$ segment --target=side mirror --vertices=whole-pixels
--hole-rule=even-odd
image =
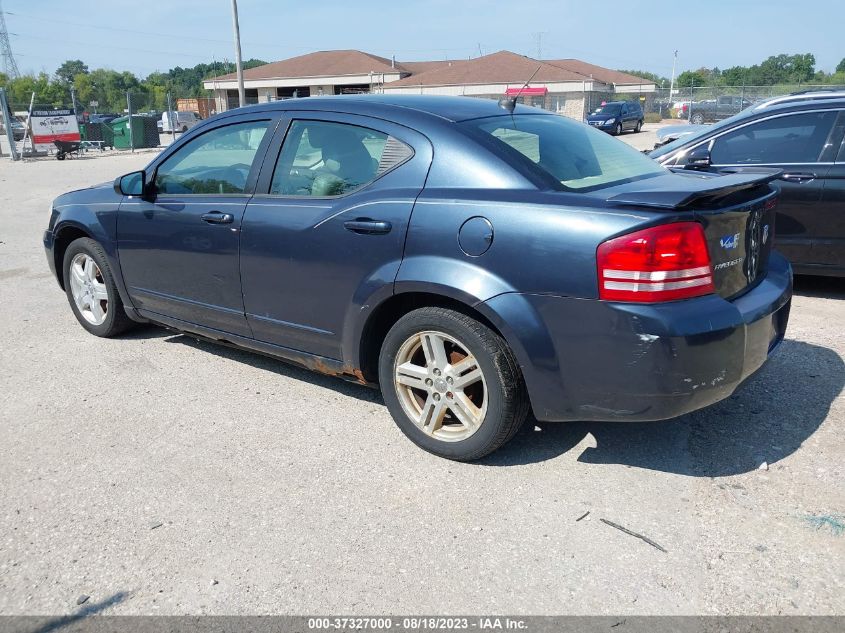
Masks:
[[[711,159],[710,150],[707,144],[703,144],[689,151],[685,157],[686,161],[684,168],[687,169],[707,170],[711,165]]]
[[[146,175],[143,170],[124,175],[117,178],[114,183],[114,188],[117,193],[121,195],[142,197],[145,192],[145,185]]]

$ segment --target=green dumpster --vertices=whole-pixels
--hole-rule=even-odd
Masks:
[[[86,123],[79,126],[80,130],[81,140],[86,141],[98,141],[102,143],[102,147],[107,148],[114,147],[114,141],[112,129],[106,123]]]
[[[151,117],[134,114],[131,118],[131,138],[130,134],[130,117],[126,116],[115,119],[109,125],[114,137],[114,147],[118,149],[157,147],[159,143],[156,120]]]

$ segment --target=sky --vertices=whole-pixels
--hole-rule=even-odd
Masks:
[[[787,0],[627,1],[545,0],[425,0],[316,0],[292,2],[265,0],[239,0],[239,10],[243,57],[273,61],[318,50],[357,49],[403,61],[431,59],[464,59],[503,50],[547,59],[572,57],[611,68],[645,70],[667,77],[671,74],[673,51],[678,50],[678,70],[753,64],[778,53],[814,53],[818,69],[831,72],[845,56],[845,0],[815,0],[806,6]],[[141,76],[179,66],[234,59],[230,0],[169,0],[165,2],[129,0],[2,0],[12,48],[21,72],[53,72],[66,59],[82,59],[91,69],[101,67],[130,71]]]

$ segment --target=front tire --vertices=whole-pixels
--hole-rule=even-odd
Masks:
[[[63,261],[63,276],[66,294],[72,310],[79,323],[89,332],[100,337],[113,337],[132,327],[133,323],[126,314],[104,251],[97,241],[87,238],[79,238],[71,243],[66,250]]]
[[[614,133],[615,136],[620,136],[623,132],[623,127],[621,122],[617,124]]]
[[[523,379],[517,363],[506,343],[499,335],[469,316],[449,309],[428,307],[410,312],[397,321],[385,337],[379,360],[379,379],[384,400],[396,424],[409,439],[425,450],[439,456],[459,461],[472,461],[493,452],[513,437],[527,416],[529,403]]]

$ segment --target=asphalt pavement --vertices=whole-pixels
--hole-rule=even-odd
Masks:
[[[151,326],[114,340],[95,339],[77,324],[45,261],[41,240],[53,196],[140,168],[152,157],[144,154],[0,164],[0,614],[263,614],[275,613],[414,614],[842,614],[845,610],[845,487],[844,482],[845,280],[799,279],[785,342],[763,369],[723,403],[669,422],[642,424],[527,424],[513,442],[479,463],[459,465],[417,450],[395,427],[377,392],[251,354],[205,343]],[[647,144],[646,134],[623,136]]]

